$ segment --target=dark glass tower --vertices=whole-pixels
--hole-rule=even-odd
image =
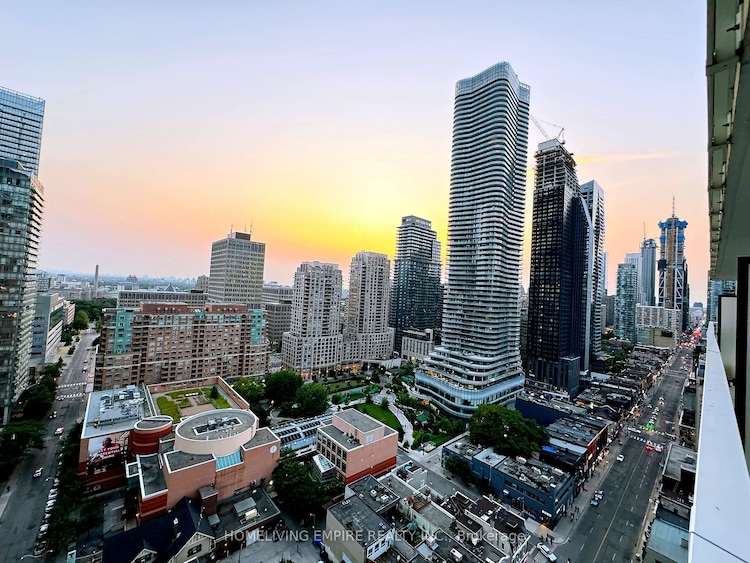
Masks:
[[[535,380],[576,393],[579,385],[579,373],[588,355],[590,328],[590,310],[591,294],[587,291],[588,273],[587,247],[589,228],[578,184],[574,159],[560,141],[553,139],[541,142],[535,155],[536,161],[532,228],[527,345],[527,373],[535,375]]]
[[[441,247],[430,221],[414,216],[405,216],[397,230],[397,245],[394,263],[394,279],[390,313],[390,326],[395,329],[395,350],[401,353],[401,342],[405,330],[414,329],[418,330],[431,329],[439,331],[441,323],[441,263],[440,259]]]

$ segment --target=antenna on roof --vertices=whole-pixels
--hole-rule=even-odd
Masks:
[[[646,239],[646,229],[645,220],[643,223],[643,236],[644,242]]]
[[[672,216],[673,217],[675,217],[675,197],[673,194]]]

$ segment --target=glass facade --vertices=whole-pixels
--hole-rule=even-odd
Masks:
[[[44,199],[43,188],[34,174],[24,168],[15,160],[0,158],[0,421],[5,425],[9,420],[11,407],[28,385],[32,339],[32,326],[35,314],[36,284],[36,266],[38,257]]]
[[[0,88],[0,156],[20,162],[26,170],[38,176],[41,141],[45,101],[41,99],[25,95],[8,89]]]
[[[390,315],[390,324],[395,330],[395,349],[401,353],[404,331],[431,329],[438,332],[441,324],[441,246],[437,239],[436,231],[432,230],[430,221],[414,216],[402,217],[402,222],[397,231],[397,246],[394,261],[394,279]]]
[[[456,416],[469,417],[480,404],[491,402],[510,402],[523,385],[519,348],[518,282],[520,277],[524,206],[530,88],[519,82],[510,64],[502,62],[471,78],[459,81],[456,86],[448,228],[448,277],[443,309],[442,345],[435,349],[416,374],[417,390],[446,411]]]

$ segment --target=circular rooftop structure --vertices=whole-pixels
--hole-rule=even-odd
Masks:
[[[252,439],[257,431],[258,419],[251,411],[237,409],[222,409],[204,412],[191,417],[181,422],[175,429],[175,450],[196,454],[214,454],[218,456],[228,455],[240,449],[242,445]]]

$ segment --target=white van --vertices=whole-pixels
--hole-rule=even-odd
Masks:
[[[542,543],[538,543],[537,548],[548,560],[552,562],[557,561],[557,558],[548,546]]]

